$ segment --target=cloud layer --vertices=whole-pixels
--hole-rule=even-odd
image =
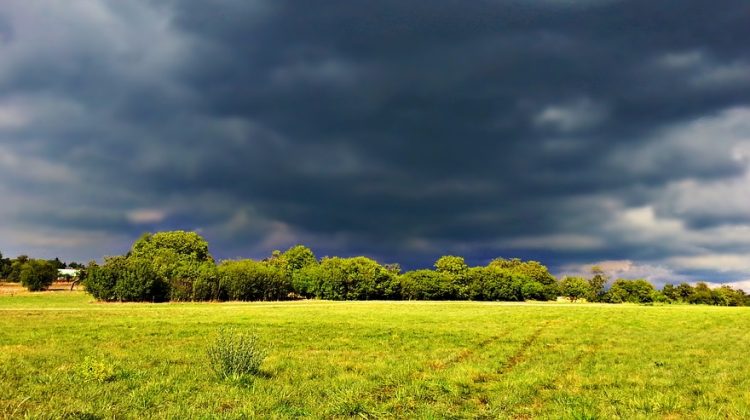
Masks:
[[[626,260],[671,271],[675,279],[704,277],[717,282],[750,279],[750,52],[742,41],[750,38],[746,1],[728,1],[719,8],[709,1],[431,1],[327,2],[310,4],[280,0],[227,1],[217,4],[200,1],[7,1],[0,5],[0,246],[4,254],[25,253],[84,260],[122,252],[141,231],[176,228],[201,230],[219,257],[262,256],[271,250],[304,241],[323,254],[366,254],[412,267],[429,265],[441,253],[461,253],[477,264],[499,255],[541,259],[557,269],[606,260]]]

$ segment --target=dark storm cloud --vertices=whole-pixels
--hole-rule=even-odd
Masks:
[[[727,191],[740,189],[749,162],[743,154],[750,93],[749,7],[745,1],[728,1],[719,7],[707,1],[436,1],[324,2],[254,1],[207,2],[186,0],[166,2],[76,2],[52,16],[18,0],[0,7],[0,51],[7,59],[0,67],[0,144],[6,156],[0,163],[0,191],[15,201],[3,212],[24,230],[37,226],[66,231],[110,233],[126,243],[139,229],[202,228],[219,256],[256,255],[302,240],[328,254],[364,253],[414,266],[428,264],[439,253],[456,251],[479,263],[499,254],[541,258],[555,266],[599,260],[626,258],[665,262],[674,256],[686,258],[713,252],[750,252],[749,242],[705,238],[731,225],[747,226],[743,204],[708,206],[690,199],[716,183],[734,183]],[[39,178],[22,169],[46,163],[59,170]]]

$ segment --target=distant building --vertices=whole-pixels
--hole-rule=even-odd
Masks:
[[[64,269],[58,269],[58,278],[73,278],[78,277],[79,274],[81,270],[77,269],[66,268]]]

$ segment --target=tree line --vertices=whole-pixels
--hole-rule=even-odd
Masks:
[[[589,277],[568,276],[558,280],[540,262],[498,258],[483,266],[469,267],[460,256],[444,256],[435,261],[434,268],[403,272],[398,264],[381,264],[367,257],[324,257],[319,260],[310,249],[302,245],[296,245],[283,252],[275,251],[266,259],[259,261],[249,259],[225,260],[217,263],[210,254],[207,241],[195,232],[171,231],[144,235],[136,241],[126,255],[106,257],[101,265],[93,261],[80,273],[85,289],[97,299],[104,301],[223,301],[228,300],[261,301],[311,298],[331,300],[462,300],[495,301],[555,300],[561,297],[574,301],[585,299],[592,302],[624,303],[680,303],[731,306],[750,306],[750,297],[744,291],[725,286],[711,289],[706,283],[666,285],[659,291],[645,279],[618,279],[612,282],[599,267],[594,267]],[[13,262],[19,281],[25,273],[42,271],[38,266],[41,260],[28,260],[19,263],[18,259]]]
[[[74,262],[68,263],[63,262],[58,258],[51,260],[37,259],[33,259],[26,255],[21,255],[14,259],[6,258],[0,252],[0,278],[10,282],[18,282],[31,291],[39,291],[47,289],[59,277],[58,273],[58,269],[68,268],[79,269],[84,269],[85,265]]]

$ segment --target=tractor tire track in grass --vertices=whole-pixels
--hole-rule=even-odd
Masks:
[[[456,352],[444,359],[427,361],[421,366],[413,370],[406,372],[398,378],[371,390],[366,394],[375,396],[376,399],[381,402],[392,400],[397,397],[399,393],[409,386],[415,379],[422,383],[426,382],[428,377],[434,377],[438,373],[449,369],[467,361],[476,356],[480,355],[477,350],[487,348],[507,335],[507,331],[506,333],[488,337],[468,347]]]
[[[601,345],[600,343],[593,343],[588,345],[579,347],[572,352],[563,352],[571,355],[559,363],[557,368],[551,376],[535,387],[533,400],[527,406],[536,408],[545,406],[549,402],[545,400],[550,398],[550,393],[554,394],[561,390],[572,390],[575,386],[575,380],[571,381],[571,375],[579,372],[586,361],[599,352]],[[570,416],[574,418],[586,418],[591,414],[582,407],[568,406]],[[524,417],[518,413],[514,413],[519,417]],[[537,414],[531,414],[532,419]]]
[[[435,371],[444,370],[459,364],[471,358],[476,352],[476,350],[485,348],[503,337],[503,335],[496,335],[487,338],[472,346],[461,350],[442,361],[432,361],[428,363],[429,369]],[[427,369],[425,368],[419,370],[424,371]]]
[[[502,375],[506,374],[514,369],[518,365],[524,361],[527,356],[528,349],[534,345],[542,333],[549,325],[551,321],[546,321],[521,343],[520,347],[506,361],[503,366],[498,369],[496,373]]]
[[[440,373],[461,365],[475,358],[486,357],[498,350],[493,345],[508,335],[508,331],[504,333],[488,337],[466,348],[461,349],[444,359],[428,361],[422,366],[403,375],[396,381],[391,381],[373,389],[368,394],[374,396],[380,402],[396,399],[403,390],[409,388],[415,378],[421,383],[428,383],[431,378],[439,381]],[[506,360],[501,368],[477,374],[470,385],[473,390],[472,394],[481,395],[475,399],[478,406],[486,407],[490,399],[487,395],[488,389],[505,374],[522,362],[526,356],[528,349],[533,346],[550,323],[549,319],[541,325],[530,335],[522,341],[519,347]]]

